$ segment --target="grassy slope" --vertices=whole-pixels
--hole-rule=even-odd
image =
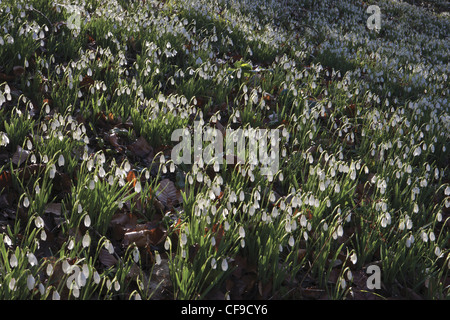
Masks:
[[[0,269],[1,299],[36,298],[165,298],[188,299],[213,297],[301,299],[305,298],[448,297],[449,146],[448,85],[448,16],[404,3],[378,1],[382,14],[382,30],[378,33],[366,28],[367,4],[350,1],[260,1],[253,3],[222,1],[213,4],[199,1],[87,1],[79,6],[82,22],[78,30],[65,23],[73,13],[69,7],[36,0],[29,2],[5,1],[1,2],[0,97],[1,166]],[[280,168],[272,181],[261,175],[258,167],[222,165],[218,173],[210,166],[173,165],[170,158],[172,131],[186,126],[192,133],[194,121],[199,120],[218,128],[260,127],[280,130]],[[366,268],[374,263],[382,268],[382,288],[366,292]],[[163,286],[153,292],[159,278],[151,272],[167,265]],[[69,291],[72,271],[83,274]]]

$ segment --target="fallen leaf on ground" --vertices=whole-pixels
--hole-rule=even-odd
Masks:
[[[109,268],[110,267],[116,264],[118,260],[114,257],[114,255],[109,253],[105,248],[102,248],[99,254],[99,259],[102,264]]]
[[[183,200],[180,191],[176,189],[175,185],[172,181],[168,179],[163,179],[160,183],[158,190],[156,192],[156,196],[160,202],[161,201],[166,207],[171,207],[179,203],[182,203]]]
[[[306,288],[302,288],[301,291],[302,297],[306,298],[307,299],[312,299],[316,300],[319,299],[327,293],[324,291],[326,290],[315,287],[310,287]]]
[[[145,139],[145,138],[141,136],[135,142],[128,146],[128,149],[132,152],[139,157],[151,162],[154,156],[154,152],[153,149],[148,143]]]
[[[136,176],[133,170],[130,170],[127,175],[127,179],[126,177],[127,182],[132,183],[132,186],[135,187],[137,178],[136,177]]]
[[[31,178],[30,177],[35,175],[39,173],[39,172],[43,172],[46,168],[46,165],[44,164],[30,164],[32,165],[28,165],[23,168],[19,169],[17,174],[19,179],[25,181],[26,181]]]
[[[259,281],[258,284],[258,292],[260,296],[260,298],[265,300],[269,298],[272,291],[272,283],[273,283],[272,279],[265,284],[262,283],[262,281]]]
[[[45,209],[45,213],[51,213],[56,215],[59,216],[61,215],[61,203],[50,203],[52,204],[48,204]]]
[[[117,213],[112,218],[110,224],[112,232],[113,239],[118,240],[122,240],[127,230],[132,228],[136,226],[137,222],[137,218],[135,215],[131,214]]]
[[[25,71],[24,67],[20,66],[14,66],[13,68],[13,72],[15,76],[21,76]]]
[[[4,73],[0,73],[0,81],[10,81],[14,80],[14,77],[12,76],[10,76]]]
[[[95,84],[94,80],[90,77],[86,75],[86,77],[85,75],[80,83],[80,88],[85,89],[89,89],[89,87],[94,85]]]
[[[121,150],[121,145],[119,143],[119,138],[114,132],[112,133],[106,133],[105,136],[105,140],[109,142],[116,150]]]
[[[155,246],[162,242],[165,237],[166,233],[158,227],[153,227],[146,224],[139,224],[134,228],[125,232],[122,243],[125,246],[135,243],[137,247],[145,247],[151,245]]]
[[[17,146],[16,152],[13,154],[12,161],[15,165],[19,166],[26,161],[31,152],[27,150],[25,150],[19,146]]]
[[[6,188],[12,186],[12,181],[11,172],[9,171],[4,171],[0,173],[0,192],[1,190],[1,189]]]

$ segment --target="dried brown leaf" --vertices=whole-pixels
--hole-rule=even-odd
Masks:
[[[48,204],[45,209],[45,213],[51,213],[55,215],[60,216],[61,214],[61,203],[50,203],[52,204]]]
[[[13,154],[12,161],[15,165],[19,166],[26,161],[31,152],[22,148],[19,146],[17,146],[16,152]]]
[[[145,247],[149,245],[157,245],[161,243],[165,239],[166,233],[159,227],[153,227],[146,224],[138,224],[132,229],[130,229],[125,232],[123,238],[123,245],[126,246],[130,245],[131,243],[135,243],[139,247]]]
[[[143,247],[147,246],[150,242],[150,234],[149,230],[139,230],[137,231],[130,231],[125,233],[123,239],[123,246],[127,246],[133,243],[138,247]]]
[[[119,141],[119,137],[114,133],[110,133],[112,134],[106,134],[105,136],[105,140],[109,142],[113,147],[117,148],[121,148],[121,146],[118,141]]]
[[[109,268],[110,267],[116,264],[118,260],[114,257],[114,255],[109,253],[107,249],[102,248],[99,254],[99,259],[102,264]]]
[[[0,173],[0,190],[4,188],[6,188],[12,186],[12,179],[11,172],[9,171],[4,171]]]
[[[128,146],[128,149],[134,153],[136,155],[142,158],[146,158],[150,157],[153,158],[154,154],[153,148],[149,145],[145,138],[141,136],[135,142]]]
[[[176,189],[175,185],[172,181],[168,179],[163,179],[160,183],[159,187],[156,193],[156,197],[167,207],[171,207],[179,203],[182,203],[182,197],[180,191]]]
[[[14,66],[13,68],[13,72],[16,77],[21,76],[25,71],[24,67],[20,66]]]
[[[326,293],[325,290],[315,287],[310,287],[302,289],[301,288],[301,293],[303,297],[303,298],[316,300],[321,298]]]

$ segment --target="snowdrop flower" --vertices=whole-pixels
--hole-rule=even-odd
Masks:
[[[91,220],[89,215],[87,213],[84,218],[84,223],[85,227],[89,228],[91,224]]]
[[[435,235],[434,232],[431,231],[429,235],[429,240],[432,242],[434,242],[436,238],[435,239]]]
[[[447,186],[445,189],[444,193],[447,197],[448,196],[450,195],[450,186]]]
[[[53,163],[50,167],[49,174],[50,179],[53,179],[55,176],[56,172],[56,168],[54,164]]]
[[[0,132],[0,146],[7,146],[9,143],[9,139],[6,133],[2,132]],[[0,102],[0,107],[2,103],[1,104],[1,99]]]
[[[28,208],[30,203],[28,197],[25,197],[23,201],[23,206],[26,208]]]
[[[15,278],[11,278],[10,282],[9,283],[9,288],[11,291],[15,291],[17,289],[16,286],[16,282]]]
[[[180,238],[180,242],[181,246],[185,246],[187,243],[187,238],[186,233],[182,233]]]
[[[414,237],[411,233],[410,238],[409,236],[406,240],[406,246],[409,248],[412,244],[414,241]]]
[[[344,236],[343,235],[344,230],[343,229],[342,225],[339,225],[336,232],[337,232],[337,236],[340,237]]]
[[[83,236],[82,241],[82,246],[85,248],[89,247],[91,240],[91,239],[88,233],[87,233]]]
[[[114,252],[114,248],[112,244],[109,240],[106,240],[104,243],[104,247],[106,248],[109,253],[109,254],[113,254]]]
[[[161,261],[161,257],[158,251],[155,251],[155,263],[158,265],[160,265],[162,260]]]
[[[17,267],[18,263],[18,261],[16,255],[13,253],[10,259],[10,264],[11,268]]]
[[[53,290],[52,299],[53,300],[60,300],[60,296],[58,292],[55,290],[54,292]]]
[[[434,251],[435,255],[438,257],[440,257],[441,253],[441,250],[437,245]]]
[[[43,219],[39,216],[37,216],[34,220],[34,222],[37,229],[42,228],[44,227],[44,223]]]
[[[428,236],[426,232],[422,232],[421,235],[421,239],[422,237],[423,242],[426,242],[424,243],[428,242]]]
[[[8,235],[4,234],[3,237],[3,241],[7,246],[11,246],[12,244],[12,242]]]
[[[53,274],[53,270],[54,270],[52,265],[50,264],[48,264],[46,269],[46,273],[49,277],[50,276]]]
[[[140,193],[141,191],[141,184],[138,180],[135,185],[135,192]]]
[[[354,251],[350,258],[351,262],[354,264],[358,263],[357,262],[357,256],[355,252]]]
[[[67,248],[69,249],[67,250],[72,250],[74,248],[75,244],[73,239],[71,239],[68,244]]]
[[[295,242],[294,237],[291,235],[288,241],[288,243],[292,248],[294,246]]]
[[[31,274],[27,276],[27,288],[31,291],[34,287],[35,283],[35,279]]]
[[[27,255],[28,261],[31,266],[34,266],[38,264],[38,262],[34,254],[32,253],[27,253]]]
[[[226,259],[224,259],[226,258],[222,259],[222,266],[221,264],[222,269],[224,272],[227,271],[228,267],[228,264]]]
[[[239,228],[239,236],[242,238],[246,237],[245,236],[245,231],[243,227],[241,225]]]

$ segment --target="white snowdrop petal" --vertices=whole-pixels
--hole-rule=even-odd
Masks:
[[[89,235],[90,234],[86,234],[83,238],[82,240],[82,244],[84,248],[86,248],[90,246],[91,239]]]
[[[162,261],[161,257],[159,253],[159,252],[156,251],[155,254],[155,263],[158,265],[160,265]]]
[[[6,245],[11,246],[12,244],[12,242],[8,235],[4,235],[3,240],[3,241]]]
[[[243,227],[241,225],[239,228],[239,236],[242,238],[246,237],[245,236],[245,231]]]
[[[11,291],[15,291],[16,289],[16,280],[15,278],[11,278],[8,286]]]
[[[28,208],[30,204],[28,197],[25,197],[23,201],[23,206],[26,208]]]
[[[13,253],[10,258],[10,264],[11,268],[13,268],[17,267],[18,263],[18,260],[15,254]]]
[[[187,237],[185,233],[182,233],[180,238],[180,242],[181,246],[182,246],[186,245],[187,241]]]
[[[53,290],[52,296],[52,300],[60,300],[60,297],[59,293],[55,290],[54,292]]]
[[[34,221],[36,228],[42,228],[44,227],[44,223],[43,219],[39,216],[37,216],[34,220]]]
[[[294,246],[295,242],[294,237],[291,235],[288,241],[289,244],[292,248]]]
[[[31,266],[34,266],[38,264],[38,263],[37,259],[33,253],[28,253],[27,255],[28,261]]]
[[[86,228],[89,228],[91,224],[91,219],[89,215],[87,213],[84,218],[84,224]]]
[[[357,256],[355,252],[351,255],[350,259],[353,264],[356,264],[357,262]]]
[[[223,271],[227,271],[228,267],[228,263],[226,259],[222,259],[222,263],[221,266]]]
[[[142,189],[141,188],[141,184],[138,180],[138,182],[136,182],[135,187],[135,191],[136,193],[140,193]]]
[[[65,160],[63,155],[61,154],[58,159],[58,164],[60,167],[64,166]]]
[[[95,270],[93,277],[95,283],[97,284],[99,283],[101,279],[99,273],[96,271]]]

